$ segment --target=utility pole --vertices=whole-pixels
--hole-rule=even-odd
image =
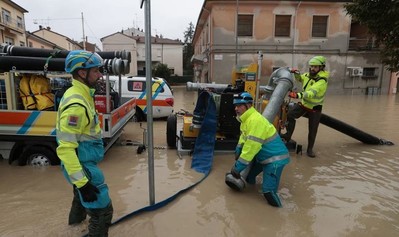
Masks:
[[[155,205],[155,188],[154,165],[154,160],[153,137],[153,119],[152,96],[152,74],[151,70],[152,68],[151,33],[151,15],[150,0],[143,0],[141,2],[141,9],[145,1],[145,9],[144,7],[145,15],[145,51],[146,79],[146,87],[147,109],[147,137],[148,151],[149,189],[149,199],[150,205]]]
[[[83,49],[86,50],[86,39],[84,29],[84,21],[83,12],[81,12],[82,25],[83,37]]]

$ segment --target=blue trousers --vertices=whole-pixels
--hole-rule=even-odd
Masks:
[[[263,176],[262,191],[263,193],[272,192],[277,193],[278,187],[280,182],[280,178],[285,164],[273,163],[268,164],[264,165],[260,164],[258,161],[254,161],[246,179],[246,181],[250,184],[255,184],[256,182],[256,176],[260,174],[263,170]]]

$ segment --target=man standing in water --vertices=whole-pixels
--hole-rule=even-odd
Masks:
[[[277,193],[281,175],[285,165],[289,163],[289,153],[285,145],[281,139],[275,127],[253,107],[253,97],[247,92],[243,92],[235,96],[233,102],[238,119],[241,123],[240,127],[241,133],[236,149],[236,161],[229,174],[226,175],[226,182],[233,189],[238,190],[234,183],[227,181],[227,175],[231,174],[238,181],[244,180],[250,184],[256,184],[256,176],[263,171],[263,176],[262,191],[265,198],[270,205],[277,207],[283,206]],[[250,169],[247,177],[242,177],[242,170]]]
[[[62,162],[61,166],[65,177],[73,186],[74,197],[72,203],[69,215],[69,225],[77,224],[85,220],[87,213],[90,217],[89,224],[89,236],[108,236],[108,230],[111,223],[113,213],[113,209],[107,186],[104,181],[104,177],[102,171],[97,167],[97,163],[103,159],[104,155],[104,150],[99,119],[96,111],[93,97],[97,80],[103,76],[99,69],[103,64],[103,59],[97,54],[81,50],[70,51],[65,61],[65,71],[72,74],[73,78],[71,87],[66,91],[61,100],[57,116],[56,132],[58,145],[57,150],[57,154]]]
[[[281,136],[286,142],[290,141],[295,128],[296,120],[297,119],[302,116],[307,116],[309,120],[308,123],[308,138],[307,155],[312,158],[317,157],[313,149],[321,116],[322,112],[322,108],[328,84],[329,72],[325,71],[326,59],[322,56],[316,56],[309,60],[309,72],[305,73],[301,75],[297,69],[293,71],[296,80],[302,83],[303,89],[301,93],[293,92],[289,93],[289,98],[302,99],[302,101],[294,104],[288,111],[287,118],[288,125],[286,126],[287,132]]]

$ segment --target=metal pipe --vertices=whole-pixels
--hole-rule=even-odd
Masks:
[[[85,37],[86,39],[84,28],[84,21],[83,12],[81,12],[82,26],[83,39],[82,43],[83,41],[83,49],[86,50],[86,41]]]
[[[216,89],[224,89],[228,87],[230,85],[228,84],[222,84],[204,83],[197,83],[187,82],[186,85],[186,90],[189,91],[195,91],[199,89],[213,88]]]
[[[223,90],[232,85],[228,84],[224,84],[206,83],[199,83],[187,82],[186,85],[186,90],[189,91],[195,91],[201,89],[210,89]],[[260,86],[259,89],[265,91],[267,90],[267,86]]]
[[[6,72],[12,70],[36,70],[43,71],[48,59],[48,64],[47,71],[65,71],[65,59],[61,58],[53,58],[49,59],[42,57],[28,57],[8,56],[0,56],[0,72]]]
[[[66,58],[70,51],[66,50],[48,49],[35,48],[25,47],[20,46],[8,45],[4,43],[0,45],[0,54],[4,54],[6,56],[18,56],[35,57],[39,57],[47,58],[51,56],[54,58]],[[119,58],[128,60],[130,64],[131,58],[131,52],[123,51],[102,51],[96,52],[104,59],[108,59]]]
[[[261,71],[263,56],[262,51],[258,51],[258,70],[256,78],[256,85],[255,102],[255,107],[257,111],[260,111],[261,109],[261,102],[259,102],[259,93],[260,85]]]
[[[149,199],[150,205],[155,205],[155,193],[154,170],[154,162],[153,139],[153,119],[152,96],[152,75],[151,68],[152,70],[151,43],[151,19],[150,0],[145,0],[145,46],[146,58],[145,62],[146,68],[146,82],[147,114],[147,138],[148,150],[147,148],[148,154],[148,167],[149,171],[148,175],[149,179]]]
[[[271,93],[269,101],[265,109],[262,114],[269,122],[273,123],[277,113],[281,110],[281,106],[288,91],[292,89],[294,85],[294,79],[291,73],[288,68],[279,68],[273,72],[270,78],[266,91],[269,93]]]

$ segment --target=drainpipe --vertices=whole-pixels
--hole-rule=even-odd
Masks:
[[[239,0],[236,0],[236,14],[235,31],[235,68],[237,68],[238,64],[238,22],[239,6]]]
[[[296,67],[295,56],[295,52],[296,38],[297,24],[298,12],[299,6],[300,8],[301,1],[299,1],[295,11],[295,17],[294,26],[293,41],[292,58],[292,67]]]

